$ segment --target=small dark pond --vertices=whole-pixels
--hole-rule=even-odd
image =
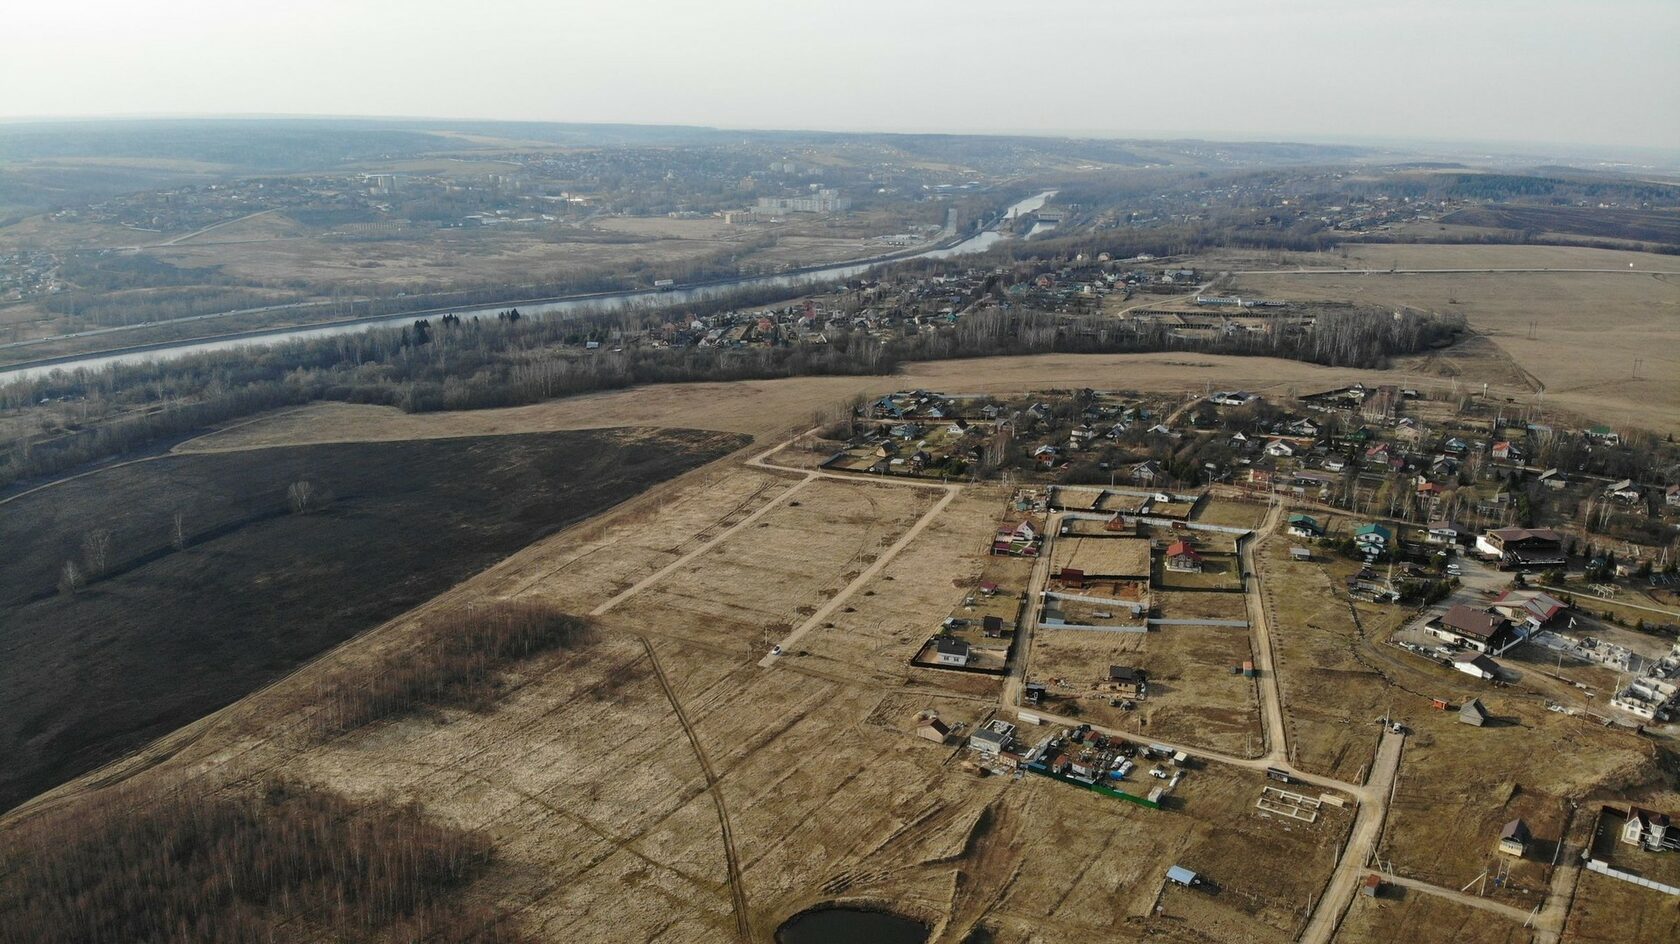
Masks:
[[[821,907],[799,913],[782,924],[775,935],[778,944],[926,944],[929,928],[916,920],[892,913],[848,907]]]

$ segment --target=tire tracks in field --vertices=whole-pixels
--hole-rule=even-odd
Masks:
[[[705,777],[708,791],[712,796],[719,820],[728,876],[728,880],[739,939],[744,942],[753,941],[750,921],[729,814],[716,776],[697,734],[664,670],[651,641],[645,637],[639,637],[646,651],[657,678],[688,740]]]

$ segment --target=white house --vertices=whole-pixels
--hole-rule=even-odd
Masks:
[[[942,665],[959,666],[966,666],[970,657],[970,648],[967,642],[950,636],[940,636],[936,641],[937,662]]]
[[[1631,807],[1622,832],[1622,842],[1640,846],[1652,851],[1680,848],[1680,830],[1672,826],[1670,816],[1638,807]]]
[[[1295,454],[1295,449],[1289,442],[1280,439],[1272,441],[1266,446],[1264,451],[1266,455],[1276,457],[1293,457]]]

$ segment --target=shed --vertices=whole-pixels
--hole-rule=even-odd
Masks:
[[[1504,854],[1522,857],[1525,853],[1527,844],[1531,841],[1531,835],[1525,823],[1519,818],[1508,822],[1502,829],[1498,846],[1498,851]]]
[[[951,729],[941,721],[937,714],[931,711],[925,711],[919,717],[916,732],[917,736],[936,743],[944,743]]]
[[[1175,865],[1169,868],[1167,875],[1168,880],[1183,887],[1190,887],[1200,884],[1201,880],[1197,873],[1184,867]]]
[[[1291,556],[1294,561],[1309,561],[1313,558],[1311,552],[1308,548],[1296,546],[1291,548]]]
[[[1461,706],[1458,713],[1458,720],[1462,723],[1477,726],[1484,726],[1489,718],[1486,710],[1477,699],[1472,699]]]
[[[1371,873],[1366,876],[1363,884],[1362,893],[1367,897],[1378,897],[1383,883],[1381,877],[1375,873]]]

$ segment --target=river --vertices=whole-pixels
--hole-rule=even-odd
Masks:
[[[880,264],[925,258],[942,259],[982,252],[1009,238],[992,228],[949,246],[882,260],[838,264],[791,274],[739,278],[669,291],[641,290],[581,296],[545,302],[510,302],[491,306],[447,309],[463,319],[495,317],[497,313],[517,306],[522,316],[550,316],[578,310],[609,311],[631,306],[676,307],[712,299],[744,288],[777,287],[796,288],[844,281]],[[293,340],[312,339],[410,324],[422,317],[438,317],[444,310],[428,313],[413,313],[310,326],[280,327],[213,339],[161,342],[108,353],[66,357],[35,365],[0,370],[0,384],[42,376],[56,370],[98,369],[113,365],[169,360],[198,353],[238,348],[270,346]],[[1003,221],[1041,208],[1057,191],[1041,192],[1009,206],[1002,216]]]

